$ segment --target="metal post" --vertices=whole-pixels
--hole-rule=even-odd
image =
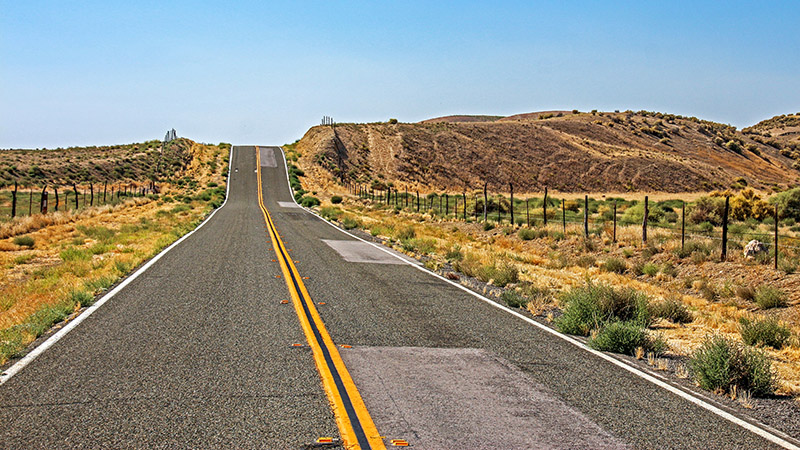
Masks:
[[[613,233],[612,242],[616,244],[616,238],[617,218],[617,201],[615,198],[613,206]]]
[[[721,256],[721,261],[725,261],[727,254],[728,228],[729,199],[729,196],[726,196],[725,200],[725,204],[723,216],[722,243]]]
[[[545,227],[547,224],[547,205],[548,189],[549,188],[545,187],[543,203],[543,223]]]
[[[588,222],[588,213],[589,215],[588,206],[588,195],[585,195],[585,199],[584,218],[584,230],[585,236],[587,239],[589,235]]]
[[[649,213],[649,211],[648,196],[645,196],[644,204],[643,223],[642,227],[643,225],[642,239],[643,243],[647,243],[647,225]]]

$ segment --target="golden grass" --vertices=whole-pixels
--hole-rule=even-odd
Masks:
[[[197,199],[188,203],[175,203],[143,198],[128,198],[117,205],[106,205],[73,211],[19,218],[0,224],[0,307],[0,365],[15,352],[23,348],[37,337],[42,321],[37,322],[36,315],[50,308],[81,308],[73,299],[74,292],[83,292],[95,295],[194,227],[210,210],[209,203]],[[186,174],[203,183],[214,182],[224,187],[226,165],[222,160],[223,152],[218,146],[192,145],[193,160]],[[14,245],[12,237],[25,233],[34,239],[35,246],[31,249]],[[162,194],[189,194],[201,193],[205,186],[200,186],[197,193],[173,186],[163,185]],[[188,205],[188,209],[181,212],[173,211],[177,205]],[[216,160],[217,170],[209,170],[211,160]]]

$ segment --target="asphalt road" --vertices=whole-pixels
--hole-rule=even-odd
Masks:
[[[166,255],[71,332],[0,387],[0,448],[296,448],[321,436],[340,435],[309,348],[291,346],[306,341],[294,307],[280,302],[290,297],[257,203],[256,163],[261,165],[264,202],[283,240],[332,339],[341,349],[340,354],[380,434],[389,439],[404,439],[417,449],[540,448],[778,448],[756,435],[423,272],[385,257],[292,204],[280,150],[262,147],[259,162],[253,147],[234,147],[229,201],[209,223]]]

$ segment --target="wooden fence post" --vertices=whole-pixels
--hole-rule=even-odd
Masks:
[[[590,237],[589,236],[588,221],[589,210],[588,203],[588,195],[585,195],[585,199],[584,218],[584,233],[586,238]]]
[[[725,205],[723,215],[722,243],[721,256],[721,261],[725,261],[727,254],[728,228],[729,199],[729,196],[726,196],[725,201]]]
[[[420,200],[419,191],[416,191],[416,209],[418,213],[420,210]]]
[[[778,248],[779,250],[778,243],[778,206],[776,203],[774,213],[774,220],[775,224],[774,231],[774,269],[777,270],[778,268],[778,260],[779,256]]]
[[[547,222],[547,205],[548,189],[549,188],[545,187],[543,202],[543,223],[546,228]]]
[[[55,208],[54,208],[56,212],[58,211],[59,203],[59,199],[57,186],[54,186],[55,204]]]
[[[682,219],[681,226],[681,251],[683,252],[685,248],[685,200],[682,204],[681,219]]]
[[[47,195],[46,190],[47,186],[45,185],[43,188],[42,193],[40,197],[40,213],[42,214],[46,214],[47,212]]]
[[[488,182],[485,182],[483,191],[484,195],[483,216],[483,222],[486,222],[487,218],[488,198],[487,192]]]
[[[14,186],[14,191],[12,191],[12,205],[11,216],[13,219],[16,215],[17,197],[17,191],[18,189],[17,182],[15,179]]]
[[[643,223],[642,242],[645,243],[647,242],[647,225],[649,213],[649,211],[648,196],[645,196],[644,204]]]
[[[106,201],[107,183],[107,179],[104,183],[103,196],[103,202],[105,205]]]
[[[449,214],[449,195],[445,192],[444,197],[445,195],[445,212],[444,216],[447,217]]]
[[[90,182],[90,189],[91,195],[90,202],[90,206],[93,206],[94,193],[93,190],[93,184],[94,183]]]
[[[565,208],[565,200],[562,198],[561,204],[562,208],[562,220],[563,232],[566,236],[566,227]]]
[[[73,183],[73,188],[75,196],[75,209],[77,210],[79,207],[78,200],[79,202],[79,197],[77,187],[75,183]]]
[[[510,217],[512,229],[515,224],[514,217],[514,209],[513,188],[513,184],[509,182],[510,192]]]
[[[466,223],[467,217],[467,206],[466,191],[463,191],[462,195],[463,203],[463,219]]]
[[[613,227],[612,242],[614,243],[618,242],[616,240],[617,218],[617,201],[615,198],[613,206]]]
[[[48,194],[45,187],[43,190],[41,201],[41,211],[39,211],[43,214],[47,214],[48,210]]]

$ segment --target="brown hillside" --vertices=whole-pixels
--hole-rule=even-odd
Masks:
[[[800,113],[777,116],[759,123],[742,131],[753,139],[757,140],[779,150],[782,154],[795,160],[800,160]]]
[[[452,115],[450,116],[446,116],[423,120],[419,123],[440,123],[445,122],[449,123],[468,122],[491,122],[496,121],[503,118],[503,116],[479,115]]]
[[[333,176],[362,183],[393,182],[399,186],[457,190],[478,188],[487,180],[493,190],[505,190],[511,180],[518,192],[539,192],[545,187],[564,192],[613,192],[636,191],[689,192],[727,188],[736,183],[766,189],[800,182],[799,172],[791,167],[794,161],[774,147],[756,140],[759,136],[738,132],[732,127],[691,118],[647,112],[599,113],[569,113],[542,119],[531,119],[520,115],[518,119],[489,122],[450,122],[403,124],[338,124],[335,128],[320,126],[311,128],[298,144],[303,166],[324,168]]]

